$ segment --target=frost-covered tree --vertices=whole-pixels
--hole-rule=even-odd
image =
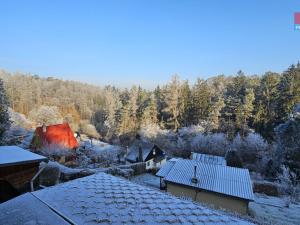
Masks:
[[[84,120],[80,122],[79,126],[79,130],[80,132],[85,134],[91,138],[95,138],[96,139],[100,138],[100,136],[96,129],[94,125],[90,124],[88,121]]]
[[[105,124],[107,127],[108,133],[107,131],[106,137],[109,139],[115,135],[117,131],[120,118],[120,111],[122,107],[122,103],[120,99],[119,94],[115,88],[110,86],[108,86],[105,90],[105,105],[106,119]]]
[[[280,154],[282,157],[282,162],[289,167],[289,169],[297,175],[297,179],[299,179],[300,177],[300,104],[299,104],[294,107],[294,111],[291,115],[290,119],[285,122],[286,123],[281,124],[277,127],[276,127],[275,131],[277,135],[277,140],[280,147]]]
[[[11,124],[9,115],[8,110],[9,103],[7,98],[3,83],[2,79],[0,79],[0,144],[3,144],[5,141],[5,132],[10,128],[10,124]]]
[[[29,114],[29,118],[34,121],[39,125],[44,125],[42,124],[49,125],[58,124],[63,122],[63,119],[59,111],[58,107],[54,106],[41,106],[41,107],[37,109],[33,109]]]
[[[230,149],[236,151],[236,152],[239,156],[245,165],[247,165],[251,167],[251,169],[255,169],[255,167],[259,166],[256,164],[260,164],[260,160],[262,156],[266,155],[268,149],[268,145],[266,141],[259,134],[255,133],[250,133],[246,136],[244,137],[242,136],[238,133],[233,140],[231,144]]]

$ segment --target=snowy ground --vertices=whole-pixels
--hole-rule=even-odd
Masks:
[[[143,185],[152,187],[160,189],[160,178],[153,175],[149,173],[143,173],[145,174],[138,175],[131,178],[130,180],[135,183],[141,184]]]
[[[110,151],[114,150],[119,149],[119,147],[114,145],[111,145],[107,143],[99,141],[100,140],[93,139],[92,142],[92,146],[90,140],[85,140],[81,141],[80,145],[93,150],[94,151],[99,152],[106,151]]]
[[[291,204],[287,208],[284,199],[255,193],[255,201],[249,204],[249,210],[251,214],[259,221],[260,221],[264,224],[293,225],[300,224],[300,203],[296,204]]]

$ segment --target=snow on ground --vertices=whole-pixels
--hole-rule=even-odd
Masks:
[[[138,175],[131,178],[130,180],[135,183],[156,188],[160,189],[160,178],[149,173],[143,173],[145,174]]]
[[[93,153],[98,154],[105,154],[115,155],[119,153],[120,149],[120,147],[115,145],[111,145],[107,143],[99,141],[100,140],[92,139],[92,145],[90,140],[84,140],[81,142],[81,146],[86,146],[84,147],[92,151]]]
[[[286,203],[283,198],[274,197],[255,193],[255,201],[249,204],[249,210],[251,215],[252,215],[259,221],[266,224],[289,225],[293,225],[300,224],[300,203],[296,204],[290,204],[289,207],[286,207]]]

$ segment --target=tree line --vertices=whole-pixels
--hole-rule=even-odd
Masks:
[[[11,74],[5,71],[0,71],[0,77],[4,80],[4,84],[12,110],[29,116],[43,106],[56,106],[63,118],[72,123],[76,130],[81,121],[88,121],[94,125],[103,139],[110,141],[123,135],[133,135],[139,131],[141,127],[151,124],[157,125],[164,129],[170,129],[176,132],[179,128],[204,123],[209,127],[209,132],[221,132],[226,134],[229,139],[234,137],[238,133],[243,137],[253,130],[270,141],[274,140],[274,128],[287,120],[294,107],[300,100],[300,63],[292,65],[283,73],[267,72],[263,76],[251,75],[245,75],[241,70],[234,76],[219,75],[205,80],[200,78],[192,85],[186,80],[181,80],[176,74],[167,85],[158,86],[153,90],[146,90],[139,86],[133,86],[128,89],[122,89],[112,86],[99,87],[78,82],[61,80],[50,77],[44,78],[35,75],[15,73]]]

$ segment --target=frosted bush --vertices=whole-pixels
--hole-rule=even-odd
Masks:
[[[195,136],[200,133],[204,133],[205,132],[205,128],[203,126],[199,125],[192,125],[192,126],[180,128],[178,131],[179,136],[183,137],[186,136],[192,137]]]
[[[52,158],[50,157],[55,157],[70,156],[75,155],[75,151],[73,150],[68,149],[68,148],[61,145],[55,144],[44,144],[40,150],[39,150],[43,155]]]
[[[165,150],[170,151],[168,150],[173,150],[177,148],[177,135],[173,132],[169,130],[161,129],[159,126],[155,125],[148,125],[141,128],[139,133],[142,139],[152,142]]]
[[[226,151],[228,146],[228,142],[226,136],[222,133],[216,133],[214,134],[206,134],[208,135],[203,134],[199,134],[192,139],[191,146],[191,150],[195,152],[197,152],[215,155],[225,156]]]
[[[27,119],[25,115],[17,112],[15,112],[10,108],[8,108],[8,110],[10,117],[11,122],[12,120],[12,125],[15,126],[21,127],[23,128],[27,128],[31,127],[32,122],[31,121]]]
[[[280,190],[281,194],[286,195],[291,195],[293,191],[292,179],[290,178],[294,178],[295,174],[291,172],[289,168],[286,166],[282,165],[281,168],[281,172],[278,176],[279,184],[280,182]]]

